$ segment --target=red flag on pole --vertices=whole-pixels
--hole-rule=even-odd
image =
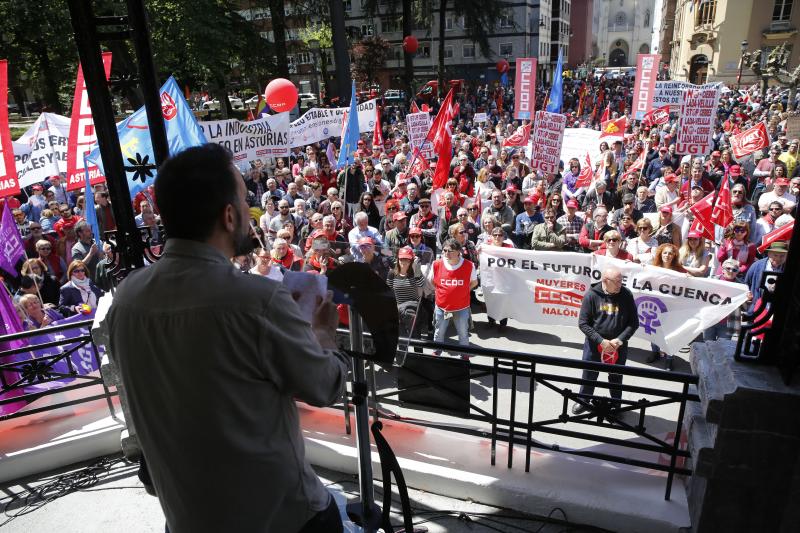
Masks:
[[[726,177],[724,177],[715,203],[711,217],[712,222],[724,228],[728,226],[734,219],[731,200],[731,193],[729,181]]]
[[[372,145],[381,147],[383,150],[384,141],[383,141],[381,125],[380,120],[380,112],[378,106],[376,106],[376,119],[374,127]]]
[[[715,239],[715,228],[712,219],[712,207],[714,200],[714,193],[712,192],[688,208],[694,216],[694,220],[692,226],[695,230],[699,232],[705,237],[712,241]]]
[[[593,178],[594,173],[592,167],[591,160],[588,152],[586,152],[584,164],[577,179],[575,183],[575,188],[587,187],[591,185]]]
[[[610,120],[610,102],[605,109],[601,117],[600,122],[602,123],[606,122]]]
[[[667,105],[662,107],[653,109],[645,114],[642,120],[642,125],[645,126],[661,125],[669,121],[670,107],[671,106]]]
[[[763,236],[761,245],[757,248],[759,253],[764,253],[771,243],[779,241],[790,241],[793,235],[794,219],[788,223],[778,228]]]
[[[452,159],[452,143],[450,135],[445,135],[439,150],[437,150],[438,158],[434,175],[432,181],[432,190],[434,191],[444,187],[449,177],[450,167]]]
[[[96,137],[92,114],[81,65],[79,63],[72,109],[69,136],[67,146],[67,182],[66,191],[81,190],[85,189],[85,179],[84,156],[96,142]],[[105,177],[101,175],[98,167],[92,166],[88,168],[91,186],[105,182]],[[111,68],[112,55],[109,51],[102,55],[103,63],[106,79],[108,79]]]
[[[600,138],[607,137],[624,137],[627,126],[627,117],[624,116],[618,119],[601,122],[601,133]]]
[[[410,107],[410,113],[416,113],[420,112],[419,108],[417,105],[416,101],[412,99]]]
[[[450,138],[452,134],[450,129],[453,117],[458,109],[452,104],[453,90],[451,87],[429,129],[425,139],[419,146],[424,146],[426,142],[432,141],[434,151],[441,157],[442,152],[452,150],[452,143]],[[415,147],[410,165],[412,168],[420,154],[419,147]],[[448,150],[443,150],[445,136],[448,140],[447,144]]]
[[[503,147],[523,147],[528,145],[530,138],[531,124],[530,122],[517,128],[513,134],[504,140]]]
[[[20,193],[20,186],[17,177],[13,148],[9,125],[8,108],[8,91],[7,60],[0,60],[0,198],[2,198]]]

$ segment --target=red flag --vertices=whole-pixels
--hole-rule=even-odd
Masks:
[[[624,116],[618,119],[601,122],[601,133],[600,138],[607,137],[624,137],[627,126],[627,117]]]
[[[422,174],[426,170],[430,168],[430,166],[424,156],[420,153],[417,157],[415,162],[410,171],[411,175],[418,176]]]
[[[575,188],[586,187],[590,186],[592,182],[594,173],[592,168],[591,161],[590,157],[588,152],[586,152],[584,164],[577,179],[575,184]]]
[[[647,126],[660,125],[669,122],[670,106],[667,105],[662,107],[653,109],[645,114],[642,120],[642,125]]]
[[[517,128],[513,134],[504,140],[503,145],[505,147],[523,147],[528,145],[530,139],[531,125],[530,122]]]
[[[605,109],[601,117],[600,122],[603,123],[609,121],[610,117],[610,102]]]
[[[17,177],[14,154],[13,150],[8,118],[8,93],[7,60],[0,60],[0,198],[13,195],[19,194],[21,189]]]
[[[376,119],[374,127],[372,145],[375,146],[380,146],[382,150],[384,144],[381,127],[380,120],[380,112],[378,107],[376,105]]]
[[[788,223],[778,228],[763,236],[761,245],[757,248],[759,253],[764,253],[771,243],[779,241],[790,241],[793,235],[794,219]]]
[[[455,114],[455,108],[452,101],[453,97],[453,89],[451,88],[445,98],[436,116],[433,121],[426,137],[425,141],[432,141],[434,150],[440,154],[444,145],[445,136],[448,140],[448,146],[451,147],[451,131],[450,129],[453,117]],[[426,144],[423,141],[422,145]]]
[[[714,193],[712,192],[688,208],[694,214],[694,219],[692,227],[697,231],[703,234],[703,236],[713,241],[715,238],[714,223],[712,220],[712,207],[714,199]]]
[[[711,217],[712,222],[724,228],[728,226],[734,219],[731,200],[731,193],[729,181],[727,178],[723,178],[722,183],[713,210]]]
[[[89,152],[96,141],[96,137],[90,104],[81,65],[79,63],[73,102],[69,135],[67,147],[67,182],[66,191],[81,190],[85,188],[85,178],[84,155]],[[98,167],[91,165],[88,169],[91,185],[105,182],[105,177],[101,175]],[[109,76],[111,67],[112,56],[111,52],[105,52],[102,57],[106,80]]]
[[[419,108],[417,105],[416,101],[412,99],[410,109],[410,113],[416,113],[420,112]]]
[[[248,112],[247,121],[251,121],[255,120],[255,118],[253,114],[252,109],[248,109]]]
[[[449,177],[450,167],[452,159],[452,143],[450,135],[445,135],[442,142],[441,149],[437,151],[439,157],[436,166],[435,172],[432,181],[432,190],[434,191],[444,187]]]
[[[769,137],[765,126],[763,122],[759,122],[757,125],[737,135],[731,136],[731,145],[735,158],[741,158],[749,154],[768,146],[769,144]]]

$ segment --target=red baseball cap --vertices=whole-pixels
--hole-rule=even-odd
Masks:
[[[578,202],[574,199],[571,199],[566,202],[566,207],[569,208],[573,208],[577,209],[580,207],[579,206]]]
[[[359,246],[364,245],[374,245],[374,240],[370,237],[362,237],[358,239],[357,243]]]
[[[673,173],[674,174],[669,174],[664,178],[666,183],[670,183],[679,182],[680,179],[679,176]]]
[[[673,209],[672,207],[668,205],[663,205],[659,210],[660,212],[667,213],[673,213]]]
[[[728,172],[730,176],[740,176],[742,175],[742,171],[740,166],[738,165],[734,165],[730,167]]]
[[[406,246],[399,249],[398,254],[398,259],[413,259],[414,257],[414,253],[411,247]]]
[[[422,235],[422,231],[421,228],[417,227],[416,227],[409,229],[409,235]]]
[[[509,185],[506,189],[505,188],[506,192],[518,192],[519,190],[514,185]]]
[[[406,219],[407,218],[407,214],[403,211],[397,211],[391,218],[395,221],[402,219]]]
[[[696,238],[698,239],[702,238],[702,236],[699,232],[695,231],[690,231],[687,236],[688,239]]]
[[[529,195],[523,199],[523,203],[536,203],[538,202],[538,198],[537,197],[533,195]]]
[[[779,178],[775,180],[774,184],[780,186],[789,186],[791,181],[787,178]]]

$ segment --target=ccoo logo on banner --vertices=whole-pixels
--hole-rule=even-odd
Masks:
[[[528,120],[532,119],[535,106],[535,94],[536,80],[537,58],[516,58],[516,65],[515,94],[515,119]]]
[[[637,59],[637,72],[634,90],[633,103],[633,108],[635,115],[635,119],[640,120],[652,109],[655,90],[655,84],[659,67],[659,56],[656,54],[638,54]]]

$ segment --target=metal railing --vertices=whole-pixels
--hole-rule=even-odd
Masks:
[[[410,345],[408,354],[399,352],[395,365],[383,369],[392,374],[392,381],[376,388],[370,400],[374,420],[381,418],[489,439],[491,443],[490,463],[496,465],[499,443],[507,444],[506,465],[512,469],[515,446],[525,450],[525,472],[530,472],[531,451],[535,448],[650,469],[666,473],[665,499],[669,500],[675,475],[692,475],[688,465],[689,453],[682,441],[684,416],[689,402],[698,402],[699,398],[693,388],[699,380],[695,375],[540,355],[535,355],[471,346],[467,347],[401,338],[400,345]],[[459,354],[492,358],[490,365],[459,358],[435,356],[425,352],[450,350]],[[479,404],[470,390],[476,381],[490,391],[490,397]],[[562,371],[599,371],[599,379],[588,379]],[[664,408],[677,407],[677,416],[664,427]],[[582,394],[579,390],[582,385],[593,385],[601,394]],[[624,377],[620,386],[602,378],[611,373]],[[615,402],[605,391],[621,391],[627,398]],[[344,409],[348,433],[349,393],[340,407]],[[587,411],[573,415],[570,404],[581,404]],[[541,400],[537,390],[551,393],[548,401]],[[577,443],[603,446],[602,450],[590,449]],[[659,433],[649,427],[657,420],[661,426]],[[554,437],[561,442],[544,442],[549,437]],[[388,411],[387,406],[398,407],[397,412]],[[648,418],[658,409],[658,418]]]
[[[82,389],[86,389],[88,394],[77,398],[53,403],[39,407],[24,407],[7,414],[0,414],[0,421],[12,419],[92,401],[105,399],[111,416],[116,416],[112,398],[118,391],[109,389],[99,374],[101,359],[100,351],[92,340],[90,332],[93,320],[87,320],[0,336],[0,346],[6,347],[13,343],[22,345],[0,351],[0,407],[22,403],[28,405],[44,397]],[[73,356],[90,358],[96,372],[87,373],[74,361]],[[35,338],[49,337],[62,332],[78,330],[76,336],[56,335],[56,340],[39,341]]]

